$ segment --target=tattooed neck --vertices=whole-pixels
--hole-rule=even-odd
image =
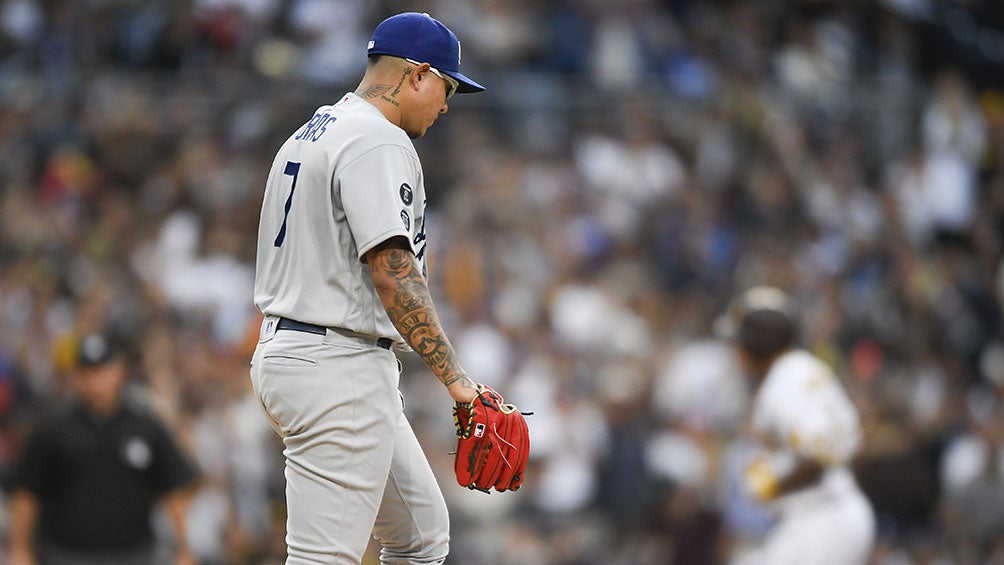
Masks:
[[[403,83],[408,76],[412,73],[413,69],[409,67],[409,68],[404,69],[400,80],[393,92],[392,91],[391,97],[396,97],[399,92]]]
[[[390,85],[380,84],[375,84],[362,91],[357,91],[356,94],[362,98],[367,99],[373,99],[382,96],[392,88]]]

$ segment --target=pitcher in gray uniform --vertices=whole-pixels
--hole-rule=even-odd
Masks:
[[[448,28],[427,14],[401,13],[378,25],[368,46],[368,67],[357,89],[330,105],[321,106],[279,149],[267,179],[258,234],[254,301],[264,318],[251,369],[252,386],[270,422],[285,444],[288,563],[359,564],[371,535],[382,543],[382,563],[443,563],[448,552],[449,530],[448,512],[436,479],[403,412],[398,390],[399,365],[393,350],[411,348],[422,358],[456,401],[471,401],[476,385],[466,374],[439,322],[426,280],[425,186],[421,164],[413,144],[446,111],[452,94],[481,92],[485,88],[460,73],[460,43]]]

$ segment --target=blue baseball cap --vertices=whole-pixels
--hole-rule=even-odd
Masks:
[[[368,56],[377,55],[388,55],[427,63],[432,67],[460,82],[457,93],[474,93],[484,91],[484,87],[459,72],[461,53],[460,43],[455,34],[443,24],[425,13],[407,12],[387,18],[377,26],[368,45]]]

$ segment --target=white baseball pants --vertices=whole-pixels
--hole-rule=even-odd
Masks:
[[[273,427],[284,441],[287,514],[287,565],[314,564],[360,564],[371,534],[382,543],[381,562],[387,564],[442,564],[448,552],[449,524],[446,504],[428,462],[405,416],[398,390],[398,363],[394,353],[358,339],[327,331],[326,335],[275,329],[277,318],[266,316],[252,362],[251,379],[255,393]]]
[[[862,494],[856,490],[828,500],[821,500],[819,506],[806,506],[783,514],[780,520],[770,532],[763,548],[763,565],[862,565],[867,564],[874,539],[875,519],[871,506]]]

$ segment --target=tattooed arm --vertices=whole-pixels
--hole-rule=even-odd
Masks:
[[[404,239],[395,237],[377,246],[365,254],[364,259],[369,267],[372,280],[390,319],[408,344],[412,347],[449,391],[454,400],[467,402],[476,396],[475,383],[466,375],[454,350],[440,324],[427,283],[412,251]]]

